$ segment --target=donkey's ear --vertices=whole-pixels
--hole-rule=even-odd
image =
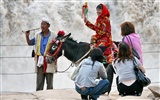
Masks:
[[[66,35],[62,37],[61,37],[60,41],[63,42],[69,37],[70,37],[71,33],[70,33]]]

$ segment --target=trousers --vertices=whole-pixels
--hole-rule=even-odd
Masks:
[[[137,80],[132,84],[130,86],[124,85],[126,84],[120,83],[118,81],[118,77],[116,78],[117,90],[119,91],[119,95],[124,96],[128,95],[141,96],[143,90],[143,86],[140,85]]]
[[[98,85],[97,85],[94,87],[88,87],[80,88],[77,86],[75,86],[76,91],[80,94],[84,95],[85,96],[93,96],[91,97],[95,100],[97,100],[97,99],[106,89],[109,85],[109,81],[106,79],[104,80],[100,80]]]
[[[114,76],[115,71],[114,70],[112,64],[105,64],[104,67],[105,65],[107,76],[107,78],[110,83],[108,87],[106,89],[104,93],[108,92],[108,95],[110,93],[111,89]]]
[[[46,79],[47,89],[53,89],[53,73],[44,73],[43,75],[42,71],[43,73],[43,66],[39,67],[37,67],[37,74],[36,87],[36,91],[43,90],[44,86],[45,79]]]

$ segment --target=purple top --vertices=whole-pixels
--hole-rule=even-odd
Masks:
[[[132,34],[127,35],[127,37],[129,36],[132,43],[132,45],[131,44],[129,40],[127,40],[127,38],[124,38],[124,42],[128,44],[130,46],[132,46],[133,44],[133,48],[136,50],[140,57],[140,61],[142,64],[143,66],[143,62],[142,51],[142,46],[139,34],[135,33],[130,33]]]

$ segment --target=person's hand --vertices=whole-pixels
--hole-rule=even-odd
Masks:
[[[30,31],[31,30],[29,30],[25,32],[26,36],[29,37]]]
[[[85,16],[84,19],[85,24],[88,20]]]

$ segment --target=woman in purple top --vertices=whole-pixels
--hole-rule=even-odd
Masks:
[[[142,49],[142,47],[141,40],[139,34],[135,33],[135,29],[134,25],[130,22],[125,22],[120,25],[121,27],[121,34],[123,37],[123,42],[127,43],[130,47],[132,47],[136,50],[139,55],[140,59],[140,61],[143,65]]]

